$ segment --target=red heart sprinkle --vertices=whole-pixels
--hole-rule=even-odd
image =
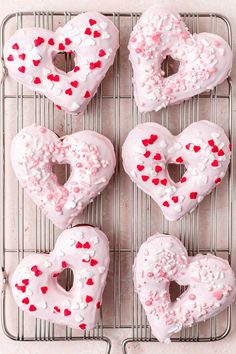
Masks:
[[[218,152],[218,156],[224,156],[225,154],[223,150],[221,148]]]
[[[187,178],[186,177],[182,177],[180,180],[181,184],[182,183],[186,182]]]
[[[55,105],[58,110],[62,110],[62,107],[58,105]]]
[[[88,249],[91,247],[89,243],[90,242],[85,242],[83,246],[83,248]]]
[[[162,167],[158,165],[156,165],[155,168],[156,173],[158,173],[162,171]]]
[[[53,38],[50,38],[48,41],[49,46],[50,45],[54,45],[55,43]]]
[[[89,98],[91,95],[89,91],[86,91],[84,95],[84,98]]]
[[[54,273],[53,276],[54,278],[59,276],[61,274],[57,272],[58,273]]]
[[[144,168],[144,166],[142,165],[137,165],[137,169],[140,171],[142,171]]]
[[[149,144],[153,144],[158,138],[158,136],[153,134],[152,133],[149,139]]]
[[[97,23],[96,20],[92,19],[89,19],[89,23],[91,27],[92,26]]]
[[[178,203],[178,196],[172,196],[172,200],[174,203]]]
[[[94,31],[93,36],[95,38],[97,38],[101,36],[101,33],[97,31]]]
[[[155,160],[161,160],[161,155],[158,153],[157,152],[153,158]]]
[[[7,58],[8,61],[14,61],[14,59],[13,55],[9,55]]]
[[[92,33],[91,29],[90,28],[86,28],[85,32],[83,32],[87,35],[91,35]]]
[[[83,323],[79,325],[80,329],[85,330],[86,328],[86,324]]]
[[[38,310],[37,309],[34,305],[30,305],[29,307],[29,311],[33,312],[34,311]]]
[[[181,156],[177,158],[176,161],[178,163],[182,163],[183,162],[183,158]]]
[[[187,150],[191,150],[190,149],[191,144],[189,143],[185,146]]]
[[[96,308],[99,309],[101,307],[101,303],[98,301],[96,304]]]
[[[33,64],[34,66],[38,66],[40,62],[40,60],[33,60]]]
[[[97,68],[100,68],[101,66],[101,61],[96,61],[98,62],[91,62],[90,65],[90,69],[93,70]]]
[[[35,77],[33,81],[35,85],[36,84],[40,84],[41,83],[41,79],[39,77]]]
[[[164,205],[162,206],[169,207],[169,202],[168,201],[164,201],[163,204]]]
[[[202,147],[195,145],[193,149],[194,149],[194,153],[195,151],[196,153],[200,151],[202,149],[200,148]]]
[[[144,146],[148,146],[149,143],[149,139],[143,139],[142,142]]]
[[[146,151],[144,154],[144,157],[147,158],[151,155],[151,152],[150,151]]]
[[[48,290],[48,287],[46,286],[44,286],[40,288],[41,292],[44,294],[46,294]]]
[[[73,93],[71,88],[69,88],[65,90],[65,94],[70,95],[71,97],[72,93]]]
[[[61,310],[60,309],[58,306],[54,306],[54,308],[55,312],[60,313]]]
[[[54,79],[54,75],[52,74],[48,74],[47,77],[48,80],[53,81]]]
[[[100,57],[102,57],[106,55],[106,52],[102,49],[100,49],[98,55]]]
[[[65,43],[66,45],[70,45],[72,42],[69,38],[65,38]]]
[[[167,179],[162,179],[160,182],[161,184],[166,186],[167,184]]]
[[[28,297],[24,297],[26,298],[22,299],[22,303],[27,304],[25,305],[29,304],[29,298]]]
[[[191,200],[192,199],[196,199],[197,198],[197,194],[199,193],[196,192],[191,192],[189,196]]]
[[[62,268],[66,268],[67,266],[67,262],[66,261],[62,261],[61,264]]]
[[[64,309],[64,316],[68,316],[71,315],[71,311],[68,309]]]
[[[79,66],[75,66],[73,70],[75,72],[79,71],[80,69],[80,67]]]
[[[18,68],[18,71],[22,73],[25,73],[25,68],[26,67],[22,66]]]
[[[16,43],[12,45],[12,49],[17,50],[19,49],[19,45]]]
[[[27,286],[29,283],[29,279],[24,279],[23,278],[22,283]]]
[[[24,293],[25,293],[26,289],[26,286],[25,285],[21,286],[20,286],[17,284],[15,284],[15,287],[20,291]]]
[[[78,81],[75,80],[75,81],[70,82],[71,86],[75,87],[76,89],[78,86]]]
[[[212,148],[212,150],[211,150],[213,153],[217,153],[219,150],[217,146],[215,144]]]
[[[219,164],[217,160],[215,160],[210,164],[214,167],[218,167]]]
[[[25,53],[21,53],[20,55],[19,53],[19,59],[24,60],[25,60],[26,56]]]
[[[60,80],[60,79],[59,75],[54,75],[53,81],[55,82],[59,82]]]
[[[221,178],[219,177],[218,176],[215,180],[216,185],[217,184],[221,182]]]
[[[36,47],[43,43],[44,41],[45,40],[41,37],[39,37],[34,40],[34,44]]]
[[[152,178],[152,182],[154,185],[158,185],[159,183],[159,179],[158,178],[154,178],[153,180]]]
[[[214,140],[212,139],[208,141],[208,143],[210,146],[214,146],[215,144]]]
[[[93,278],[88,278],[86,282],[87,285],[93,285],[94,283],[92,279]]]
[[[58,50],[63,51],[65,50],[65,47],[63,43],[59,43],[58,48]]]
[[[150,177],[146,175],[142,175],[141,177],[144,182],[146,182],[149,178]]]
[[[85,299],[86,302],[89,303],[93,301],[93,298],[91,296],[87,295]]]
[[[229,144],[229,150],[232,151],[232,144]]]
[[[82,243],[78,241],[76,244],[76,248],[82,248],[83,247]]]
[[[94,266],[99,262],[97,260],[93,259],[91,259],[90,262],[90,266]]]

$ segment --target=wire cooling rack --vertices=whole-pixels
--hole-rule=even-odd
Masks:
[[[195,97],[186,102],[152,114],[139,114],[133,98],[132,71],[128,61],[127,45],[130,33],[141,14],[135,13],[108,13],[106,15],[113,21],[120,31],[120,48],[113,66],[102,83],[95,98],[91,102],[85,112],[78,118],[57,110],[51,102],[41,94],[33,93],[21,85],[9,79],[3,65],[3,79],[1,83],[1,104],[0,149],[1,167],[0,176],[1,202],[0,206],[1,262],[3,281],[1,296],[1,317],[3,330],[7,336],[14,340],[28,341],[39,340],[83,340],[88,339],[104,341],[105,347],[104,352],[111,353],[111,340],[103,334],[109,334],[113,330],[124,331],[123,352],[127,353],[132,342],[145,342],[154,341],[144,313],[133,288],[132,275],[132,265],[136,254],[140,246],[149,236],[157,231],[171,233],[179,237],[188,249],[190,255],[210,252],[230,260],[231,256],[232,222],[232,164],[222,184],[203,201],[196,211],[177,222],[166,222],[159,209],[149,197],[135,187],[124,173],[120,159],[120,152],[123,141],[132,127],[141,122],[154,121],[169,127],[173,133],[178,133],[192,122],[202,119],[208,119],[221,125],[232,140],[232,87],[230,78],[223,84],[211,91]],[[9,158],[10,144],[13,137],[19,130],[33,122],[44,125],[53,130],[60,136],[82,129],[92,129],[107,135],[114,144],[118,162],[113,180],[107,188],[84,212],[76,222],[88,223],[101,227],[108,236],[110,241],[111,264],[107,284],[103,298],[103,308],[99,322],[95,329],[81,336],[81,332],[29,317],[17,308],[12,298],[8,283],[8,279],[16,266],[25,255],[34,252],[49,252],[53,247],[59,232],[40,212],[19,186],[11,169]],[[39,26],[54,30],[78,14],[69,12],[22,12],[12,14],[6,17],[1,26],[1,58],[4,42],[16,29],[28,26]],[[215,341],[223,338],[229,333],[231,324],[231,310],[229,307],[223,314],[188,329],[184,329],[172,340],[177,341]],[[217,14],[194,14],[190,13],[181,15],[192,32],[206,31],[220,34],[232,45],[231,27],[227,19]],[[57,65],[68,72],[73,66],[73,57],[64,54],[57,58]],[[180,178],[184,167],[171,167],[170,172],[174,180]],[[65,180],[70,172],[68,166],[61,166],[58,171],[61,181]],[[167,75],[173,68],[173,62],[167,59],[163,66]],[[64,284],[64,288],[69,288],[73,278],[68,271]],[[172,292],[177,295],[185,289],[172,284]]]

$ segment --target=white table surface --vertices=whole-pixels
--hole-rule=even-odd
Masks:
[[[70,0],[0,0],[0,22],[9,13],[17,11],[26,11],[41,10],[48,11],[52,10],[57,11],[72,11],[87,10],[110,11],[142,11],[151,5],[158,4],[169,7],[180,12],[216,12],[225,15],[230,20],[233,31],[233,40],[235,45],[236,36],[234,35],[236,31],[236,0],[199,0],[195,1],[177,0],[163,0],[159,1],[151,0]],[[215,354],[232,354],[236,352],[236,303],[233,307],[233,318],[232,329],[229,335],[223,340],[218,342],[204,343],[173,343],[170,345],[156,343],[134,344],[129,347],[129,354],[163,353],[168,354],[179,354],[184,352],[194,354],[202,353]],[[45,352],[55,353],[72,354],[76,354],[80,353],[87,354],[104,354],[104,345],[92,342],[36,342],[24,343],[12,341],[5,336],[0,328],[0,354],[41,354]],[[115,354],[121,353],[121,343],[125,336],[125,331],[111,330],[108,334],[112,341],[112,353]],[[236,237],[234,237],[233,244],[233,268],[236,272]],[[234,64],[232,72],[233,81],[235,81],[236,69]],[[235,104],[234,106],[234,119],[235,117]],[[236,229],[234,224],[234,234]]]

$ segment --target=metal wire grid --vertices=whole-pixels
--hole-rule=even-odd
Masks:
[[[122,316],[122,281],[126,280],[126,276],[122,271],[122,258],[125,254],[132,263],[141,244],[152,232],[152,215],[155,208],[150,198],[130,183],[132,207],[131,212],[132,229],[130,246],[123,246],[120,236],[121,228],[121,215],[122,207],[121,203],[120,152],[122,115],[121,110],[123,99],[129,102],[132,123],[132,127],[143,121],[156,120],[168,127],[169,123],[170,109],[162,110],[160,114],[139,114],[133,98],[133,92],[130,73],[129,79],[130,83],[129,93],[121,94],[121,84],[120,73],[122,69],[120,65],[121,55],[121,50],[116,57],[112,72],[112,83],[111,94],[104,93],[102,83],[98,93],[85,112],[82,118],[81,129],[93,129],[103,133],[102,117],[105,105],[109,103],[112,110],[111,130],[109,136],[113,142],[118,161],[112,187],[112,227],[110,232],[112,240],[111,254],[112,262],[112,321],[104,323],[102,316],[96,329],[80,336],[68,327],[59,335],[55,333],[53,324],[37,319],[30,335],[26,336],[25,329],[28,320],[22,311],[17,310],[17,328],[16,333],[11,333],[8,329],[8,315],[6,305],[7,276],[6,257],[12,253],[16,255],[18,263],[28,252],[49,252],[53,247],[57,232],[52,224],[35,207],[35,245],[34,249],[24,247],[25,242],[24,219],[25,200],[24,191],[17,186],[17,246],[9,250],[5,245],[8,234],[5,225],[5,200],[6,176],[5,172],[6,158],[5,134],[7,126],[5,111],[8,105],[14,100],[17,108],[17,132],[24,126],[24,104],[28,98],[34,101],[34,121],[39,124],[45,125],[54,130],[58,113],[54,111],[54,105],[43,96],[36,93],[25,94],[22,85],[16,84],[14,94],[6,94],[7,83],[3,80],[1,87],[1,157],[3,157],[0,179],[1,193],[1,264],[3,277],[2,300],[2,323],[3,329],[7,336],[15,340],[74,340],[93,339],[105,341],[107,354],[111,349],[111,342],[103,333],[103,328],[124,328],[132,331],[132,337],[126,339],[122,344],[123,352],[127,353],[127,344],[136,341],[154,341],[144,313],[133,289],[131,277],[127,279],[132,289],[130,309],[130,321],[125,321]],[[217,190],[211,194],[210,223],[210,247],[204,249],[200,247],[199,232],[199,209],[176,224],[181,239],[192,255],[200,252],[224,253],[230,261],[231,251],[232,223],[232,203],[231,196],[232,184],[231,171],[229,171],[227,185],[228,200],[227,223],[225,230],[227,237],[227,247],[222,248],[218,247],[217,236]],[[218,103],[222,100],[227,103],[224,113],[227,117],[228,135],[232,133],[232,88],[230,78],[223,93],[219,93],[217,88],[209,93],[198,96],[176,107],[175,112],[179,118],[179,131],[192,122],[200,119],[199,110],[202,99],[210,104],[210,119],[216,122],[218,115],[217,111]],[[1,28],[1,36],[2,48],[4,43],[6,26],[10,20],[15,20],[18,29],[22,27],[25,18],[33,18],[34,25],[52,29],[57,18],[62,18],[64,23],[78,13],[62,12],[26,12],[9,15],[3,22]],[[231,311],[229,307],[224,323],[224,331],[217,336],[217,327],[215,318],[209,321],[210,332],[208,336],[202,336],[199,331],[199,325],[181,331],[180,336],[173,339],[177,341],[207,341],[221,339],[229,333],[231,322]],[[212,32],[217,32],[217,25],[219,21],[223,22],[227,32],[227,38],[230,46],[232,42],[231,27],[226,18],[216,14],[182,14],[192,32],[199,32],[199,21],[207,22]],[[85,211],[81,221],[103,227],[104,221],[103,195],[100,195]],[[135,13],[110,13],[105,15],[110,17],[121,32],[126,30],[123,20],[126,20],[131,30],[141,14]],[[63,134],[69,134],[77,130],[75,118],[65,113],[63,118],[64,122],[64,129]],[[169,232],[171,224],[162,217],[158,230],[164,232]],[[65,59],[65,68],[69,69],[72,64],[68,55]],[[68,274],[67,280],[69,288],[71,281],[71,274]],[[165,68],[168,72],[168,62]]]

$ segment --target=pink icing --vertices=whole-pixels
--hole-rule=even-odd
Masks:
[[[116,161],[113,146],[109,140],[104,136],[92,131],[82,131],[60,138],[47,128],[32,125],[23,129],[15,136],[12,143],[11,154],[12,165],[16,175],[23,188],[26,188],[27,192],[38,206],[52,221],[56,226],[62,229],[67,227],[72,223],[74,219],[86,206],[90,202],[106,187],[114,171]],[[53,172],[52,167],[54,163],[61,164],[70,164],[71,173],[69,178],[63,186],[58,182],[57,177]]]
[[[180,331],[182,327],[191,326],[197,322],[204,321],[209,318],[216,315],[222,311],[234,301],[236,292],[236,283],[235,276],[227,261],[210,254],[204,255],[200,254],[194,257],[188,257],[187,251],[183,245],[176,237],[157,233],[142,244],[135,261],[134,268],[134,279],[135,287],[148,318],[153,334],[159,341],[168,343],[172,335]],[[187,290],[178,298],[172,303],[170,299],[169,286],[171,281],[175,281],[180,285],[188,286]],[[151,270],[153,277],[148,276]]]
[[[208,121],[200,121],[190,125],[181,133],[177,136],[173,136],[165,127],[156,123],[146,123],[139,125],[132,130],[126,139],[122,149],[123,164],[126,172],[137,186],[150,195],[159,206],[167,219],[172,221],[177,220],[187,213],[192,211],[204,197],[214,189],[222,180],[227,170],[231,156],[229,140],[220,126]],[[170,178],[167,167],[168,163],[184,164],[187,170],[177,184]]]
[[[161,9],[157,6],[153,6],[144,13],[134,28],[129,42],[130,60],[133,67],[134,81],[133,79],[136,103],[141,112],[157,111],[170,104],[178,103],[182,101],[207,90],[211,89],[222,82],[226,79],[232,66],[232,52],[228,44],[220,37],[211,33],[203,33],[191,35],[180,16],[167,9]],[[180,62],[179,68],[177,73],[165,78],[160,65],[167,56],[171,56],[175,60]]]
[[[64,27],[60,27],[54,32],[40,28],[26,28],[16,31],[7,42],[4,48],[4,54],[5,64],[11,77],[31,89],[46,95],[49,99],[53,101],[59,109],[63,109],[70,113],[79,113],[83,111],[91,99],[95,94],[99,85],[109,68],[113,63],[117,49],[119,45],[118,30],[108,18],[97,12],[86,12],[75,17],[67,23]],[[55,67],[53,60],[58,52],[75,53],[75,66],[73,70],[67,73],[64,72]]]
[[[106,281],[109,265],[109,245],[106,235],[98,229],[90,226],[78,226],[73,228],[63,231],[57,240],[53,251],[48,254],[33,254],[24,258],[17,267],[11,279],[11,286],[14,298],[18,306],[24,311],[35,317],[62,325],[66,325],[70,327],[85,330],[90,330],[96,326],[100,307],[102,302],[102,296]],[[57,283],[57,277],[62,271],[68,267],[73,271],[74,277],[74,282],[72,288],[67,292]]]

